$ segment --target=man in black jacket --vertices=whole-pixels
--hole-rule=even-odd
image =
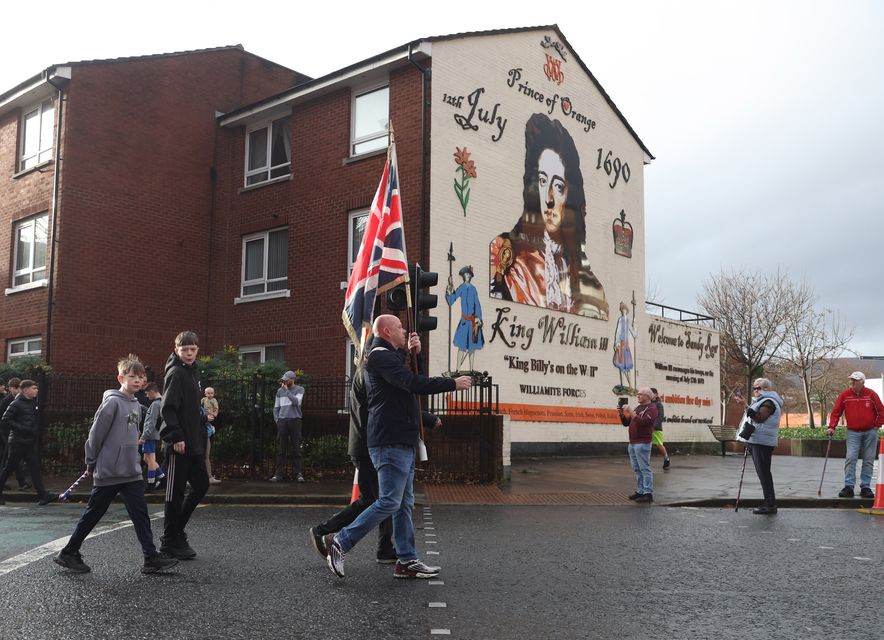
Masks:
[[[2,494],[2,488],[6,481],[22,460],[27,462],[40,505],[46,505],[55,498],[46,491],[42,480],[38,447],[39,418],[37,412],[36,400],[39,389],[37,383],[32,380],[23,380],[21,384],[21,392],[9,405],[2,417],[2,429],[9,432],[7,454],[0,472],[0,504],[5,504]]]
[[[469,389],[472,379],[466,375],[455,379],[440,377],[430,378],[411,372],[405,364],[405,347],[419,351],[419,337],[413,332],[409,338],[397,317],[383,314],[375,320],[373,328],[374,339],[364,368],[368,402],[367,444],[371,460],[378,473],[379,498],[352,523],[336,534],[327,534],[323,540],[329,568],[340,577],[344,576],[343,556],[385,518],[392,514],[397,561],[393,577],[402,578],[429,578],[438,575],[440,568],[427,566],[417,558],[412,520],[414,461],[419,438],[420,408],[415,394],[430,394]]]
[[[209,478],[204,458],[207,438],[207,430],[201,414],[200,391],[196,361],[198,350],[198,338],[194,331],[183,331],[176,336],[174,352],[168,358],[165,369],[164,390],[161,405],[162,426],[159,434],[166,444],[168,468],[166,472],[168,479],[165,499],[164,528],[160,550],[178,559],[193,559],[197,554],[188,543],[184,530],[191,515],[208,490]],[[191,487],[184,493],[188,482]]]
[[[337,532],[354,521],[369,506],[378,498],[379,488],[377,471],[371,461],[367,444],[366,431],[368,420],[368,401],[364,378],[364,359],[354,372],[349,401],[350,423],[348,446],[348,452],[358,473],[359,498],[324,522],[309,529],[311,541],[318,552],[325,558],[327,554],[323,539],[328,534]],[[383,564],[396,563],[397,557],[392,539],[393,531],[392,519],[389,515],[379,525],[376,558],[377,562]],[[430,412],[422,412],[422,422],[424,429],[432,429],[441,426],[441,420]]]
[[[9,378],[8,385],[8,394],[0,399],[0,419],[3,416],[6,410],[14,399],[19,395],[20,391],[21,380],[17,377]],[[9,429],[0,420],[0,468],[7,456]],[[19,463],[14,472],[19,485],[19,490],[23,491],[31,487],[31,484],[27,482],[27,477],[22,468],[23,464]]]

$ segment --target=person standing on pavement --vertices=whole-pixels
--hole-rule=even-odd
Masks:
[[[287,447],[291,446],[292,464],[292,474],[298,482],[305,482],[302,472],[301,440],[302,436],[302,403],[305,391],[303,387],[295,384],[296,376],[295,372],[290,370],[283,374],[280,387],[277,391],[273,411],[277,429],[277,454],[275,475],[270,478],[270,482],[279,482],[284,480],[285,475],[286,453]]]
[[[198,337],[194,331],[183,331],[176,336],[174,352],[170,355],[165,366],[164,391],[161,402],[162,427],[159,434],[166,444],[167,460],[167,486],[165,498],[164,529],[160,550],[178,559],[193,559],[197,552],[189,545],[185,529],[191,515],[207,492],[209,485],[205,456],[207,432],[200,402],[201,398],[196,361],[198,350]]]
[[[847,425],[847,433],[844,488],[838,493],[839,497],[846,498],[854,497],[856,465],[858,457],[862,459],[860,482],[860,497],[865,498],[874,498],[874,493],[870,487],[874,461],[877,457],[877,427],[884,425],[884,406],[878,395],[870,389],[865,388],[865,375],[857,370],[849,376],[849,387],[838,396],[830,415],[827,435],[831,438],[842,414],[844,414]]]
[[[653,502],[653,476],[650,465],[650,461],[652,434],[657,417],[657,407],[652,403],[653,394],[650,388],[642,388],[637,392],[638,404],[634,410],[630,410],[628,404],[619,404],[618,410],[621,423],[629,428],[629,440],[628,451],[631,464],[637,478],[637,491],[628,498],[637,502]]]
[[[393,516],[393,530],[397,559],[394,571],[394,578],[430,578],[438,575],[442,568],[427,565],[418,559],[415,547],[412,511],[414,502],[413,485],[415,456],[420,434],[420,412],[416,394],[430,394],[469,389],[471,385],[471,376],[461,376],[455,379],[423,376],[412,372],[405,364],[406,348],[419,352],[420,342],[416,332],[408,336],[399,318],[391,315],[382,315],[375,319],[373,327],[374,338],[365,366],[365,378],[368,402],[368,418],[367,433],[369,456],[378,473],[379,498],[356,518],[354,522],[336,534],[327,534],[324,539],[328,566],[338,577],[344,577],[344,555],[388,516]]]
[[[746,442],[762,487],[763,497],[762,505],[752,510],[754,514],[765,515],[772,515],[777,513],[776,497],[771,470],[772,456],[778,440],[779,423],[782,415],[783,399],[773,390],[770,380],[766,378],[759,378],[754,381],[752,389],[753,399],[745,411],[746,418],[737,437],[741,441]]]
[[[654,425],[654,429],[652,435],[652,445],[657,447],[659,452],[663,457],[663,469],[668,470],[670,466],[670,458],[664,443],[663,424],[665,417],[664,407],[656,388],[650,388],[653,395],[653,403],[658,412],[657,418]]]

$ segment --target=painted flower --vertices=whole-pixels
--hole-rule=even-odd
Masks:
[[[470,153],[467,147],[462,148],[456,147],[456,151],[453,155],[457,166],[456,173],[459,174],[459,179],[455,177],[454,184],[454,190],[465,216],[466,214],[470,196],[470,178],[477,178],[477,169],[474,161],[470,159]]]

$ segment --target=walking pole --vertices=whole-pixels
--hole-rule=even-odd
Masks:
[[[71,493],[80,483],[83,480],[88,476],[88,470],[86,470],[66,491],[58,495],[58,500],[62,502],[66,501]]]
[[[821,490],[823,485],[823,481],[826,469],[827,462],[829,457],[830,450],[832,442],[832,437],[831,434],[828,438],[828,443],[826,451],[824,465],[821,478],[820,485],[818,491],[818,497],[821,497]]]
[[[738,512],[739,506],[740,497],[744,474],[746,465],[746,461],[749,445],[745,444],[744,453],[741,473],[735,507],[735,513]]]

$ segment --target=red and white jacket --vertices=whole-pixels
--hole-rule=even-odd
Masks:
[[[884,405],[878,395],[873,391],[864,387],[858,395],[849,387],[838,396],[830,415],[829,424],[830,428],[835,428],[843,412],[846,419],[848,430],[865,431],[884,425]]]

